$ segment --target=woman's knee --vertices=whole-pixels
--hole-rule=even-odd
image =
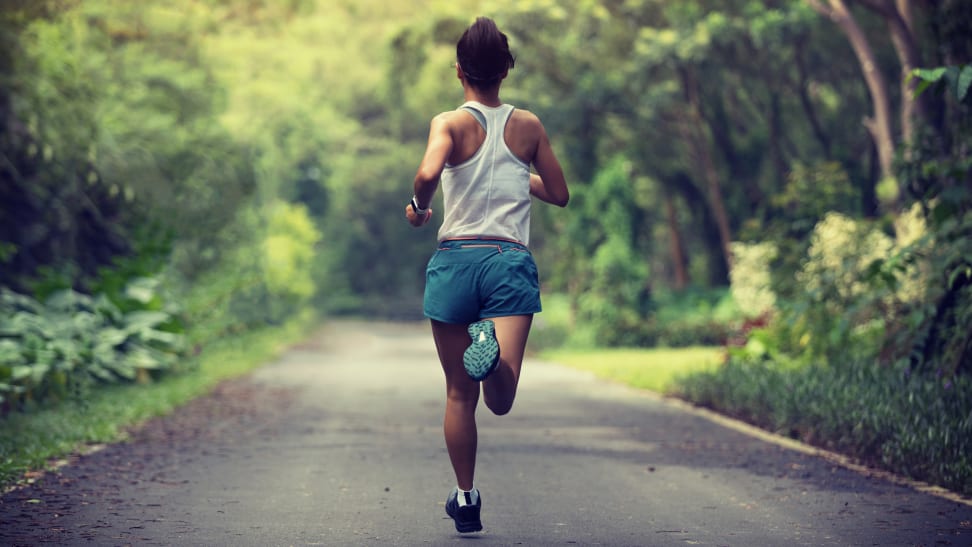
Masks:
[[[474,410],[478,403],[479,397],[479,390],[477,385],[475,390],[463,389],[447,389],[447,403],[453,406],[470,408]]]

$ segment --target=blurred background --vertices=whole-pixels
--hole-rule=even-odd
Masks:
[[[545,312],[536,319],[531,348],[579,353],[593,348],[722,347],[721,363],[671,391],[797,437],[825,437],[825,444],[907,472],[972,493],[972,391],[967,377],[972,370],[972,125],[972,3],[965,0],[139,0],[0,0],[0,404],[5,414],[61,399],[81,386],[156,379],[181,369],[210,343],[305,317],[358,316],[420,320],[425,263],[435,247],[435,226],[412,230],[402,217],[433,116],[463,102],[453,66],[456,40],[477,15],[489,15],[508,34],[517,60],[500,96],[542,118],[566,171],[573,198],[567,209],[535,206],[531,241],[541,273]],[[907,437],[888,447],[896,427]]]

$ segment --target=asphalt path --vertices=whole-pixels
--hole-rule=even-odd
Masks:
[[[517,401],[510,415],[497,418],[481,407],[479,415],[480,449],[476,483],[482,493],[484,533],[459,535],[444,513],[444,501],[454,482],[441,434],[444,385],[427,325],[337,321],[247,377],[225,383],[209,395],[133,431],[130,440],[79,457],[30,486],[5,494],[0,501],[0,545],[307,545],[636,545],[640,546],[723,545],[972,545],[972,507],[741,432],[662,398],[596,379],[585,373],[531,359],[525,362]]]

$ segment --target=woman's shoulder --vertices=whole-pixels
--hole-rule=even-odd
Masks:
[[[457,109],[455,110],[441,112],[432,118],[432,124],[444,124],[450,127],[460,126],[464,123],[469,122],[470,116],[461,109]]]
[[[525,109],[514,107],[511,117],[511,119],[516,119],[519,121],[530,123],[540,123],[539,117],[531,111]]]
[[[430,131],[433,133],[447,133],[455,138],[458,132],[462,132],[467,121],[462,118],[460,110],[442,112],[434,116],[430,123]]]
[[[535,136],[544,131],[542,123],[537,115],[527,110],[517,108],[513,110],[508,122],[508,127],[517,132],[524,132]]]

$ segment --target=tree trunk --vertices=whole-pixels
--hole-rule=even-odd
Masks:
[[[731,98],[711,101],[712,110],[703,113],[712,138],[713,145],[721,153],[720,155],[727,169],[729,180],[736,184],[743,185],[750,210],[750,214],[758,210],[765,201],[764,195],[758,183],[758,175],[752,172],[751,166],[746,165],[746,161],[740,161],[738,153],[732,139],[732,125],[726,107],[726,102],[732,102]]]
[[[675,204],[671,193],[665,191],[664,196],[666,218],[669,230],[670,238],[670,247],[673,269],[673,285],[676,290],[680,291],[685,289],[688,285],[689,279],[683,239],[677,219]]]
[[[832,159],[831,145],[830,139],[819,120],[810,97],[807,84],[810,80],[803,56],[804,46],[802,38],[796,45],[795,58],[795,64],[798,70],[798,75],[799,79],[797,83],[798,93],[803,110],[806,117],[811,126],[812,130],[823,151],[824,157],[828,160]]]
[[[914,93],[918,80],[908,77],[912,70],[922,66],[920,51],[913,30],[911,7],[911,0],[862,0],[862,5],[879,14],[887,23],[893,45],[901,66],[901,105],[900,118],[902,143],[909,143],[914,135],[915,121],[917,117],[924,117],[924,108],[922,99],[916,98]]]
[[[850,43],[861,67],[872,101],[874,110],[873,118],[863,120],[876,145],[882,174],[882,178],[892,178],[895,143],[891,122],[891,106],[888,85],[884,76],[880,71],[876,57],[865,35],[854,17],[850,12],[844,0],[827,0],[828,5],[824,5],[822,0],[805,0],[813,9],[833,21],[845,35]]]
[[[688,172],[677,172],[664,180],[665,186],[678,193],[683,199],[686,206],[691,213],[694,232],[698,234],[705,249],[705,258],[710,265],[708,269],[708,278],[704,281],[707,286],[728,286],[729,282],[728,266],[724,259],[724,255],[718,228],[711,207],[703,189],[697,186]],[[691,259],[686,256],[686,263]]]
[[[683,88],[688,104],[689,123],[686,129],[686,137],[701,167],[703,176],[707,186],[708,202],[718,228],[724,262],[728,271],[732,270],[732,258],[730,246],[731,240],[731,234],[729,220],[721,190],[719,175],[712,157],[705,134],[698,80],[694,76],[690,69],[681,69]]]

